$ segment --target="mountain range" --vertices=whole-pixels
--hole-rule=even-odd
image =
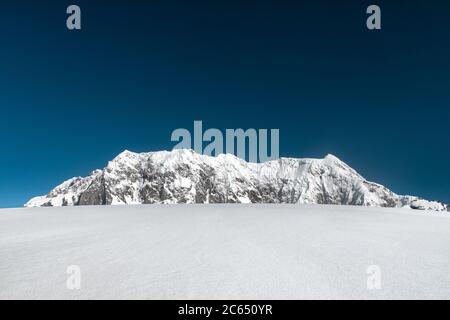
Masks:
[[[214,203],[275,203],[352,205],[382,207],[403,207],[423,210],[448,211],[450,207],[438,201],[429,201],[413,196],[398,195],[382,185],[368,181],[349,166],[333,155],[327,155],[324,159],[296,158],[283,158],[262,163],[249,163],[230,154],[222,154],[216,157],[202,155],[187,149],[180,150],[139,153],[124,151],[100,170],[96,170],[86,177],[76,177],[68,180],[50,191],[47,195],[33,198],[24,205],[28,207],[142,204]]]

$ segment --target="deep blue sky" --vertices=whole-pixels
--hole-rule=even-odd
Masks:
[[[332,152],[371,180],[384,184],[397,193],[410,194],[450,202],[450,41],[449,3],[442,1],[272,1],[185,1],[185,5],[172,1],[18,1],[2,5],[0,16],[0,142],[0,207],[20,206],[32,196],[43,194],[69,177],[88,174],[91,170],[102,167],[124,149],[141,152],[173,148],[170,133],[178,127],[192,128],[193,120],[202,120],[206,128],[280,128],[280,152],[282,156],[321,157]],[[374,32],[365,29],[366,7],[374,2],[382,8],[382,30]],[[82,12],[82,31],[72,32],[65,28],[66,7],[73,3],[80,5]]]

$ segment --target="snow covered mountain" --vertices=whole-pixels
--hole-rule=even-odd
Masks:
[[[71,178],[54,189],[47,195],[31,199],[25,206],[29,207],[91,205],[203,203],[289,203],[354,205],[384,207],[410,207],[414,209],[442,211],[447,210],[447,206],[439,202],[423,200],[412,196],[399,196],[383,186],[366,180],[353,169],[331,154],[322,159],[306,159],[284,158],[263,163],[249,163],[229,154],[224,154],[214,157],[200,155],[191,150],[175,150],[145,153],[136,153],[125,151],[119,155],[102,170],[96,170],[86,177]]]

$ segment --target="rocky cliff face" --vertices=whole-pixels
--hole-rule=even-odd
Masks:
[[[322,159],[304,159],[284,158],[259,164],[246,162],[232,155],[222,155],[214,157],[200,155],[190,150],[175,150],[137,154],[127,151],[122,153],[113,160],[102,170],[97,170],[84,178],[80,177],[71,179],[52,190],[48,195],[31,199],[25,206],[58,206],[93,205],[201,203],[291,203],[355,205],[389,207],[409,207],[416,209],[443,211],[448,208],[442,203],[424,200],[410,196],[399,196],[383,186],[366,180],[354,170],[334,156],[329,155]]]

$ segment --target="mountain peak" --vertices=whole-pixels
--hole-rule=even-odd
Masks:
[[[137,153],[132,152],[126,149],[127,150],[125,150],[118,154],[115,158],[122,158],[129,157],[129,156],[137,154]]]
[[[324,159],[327,160],[337,162],[343,162],[340,159],[332,154],[327,154]]]

